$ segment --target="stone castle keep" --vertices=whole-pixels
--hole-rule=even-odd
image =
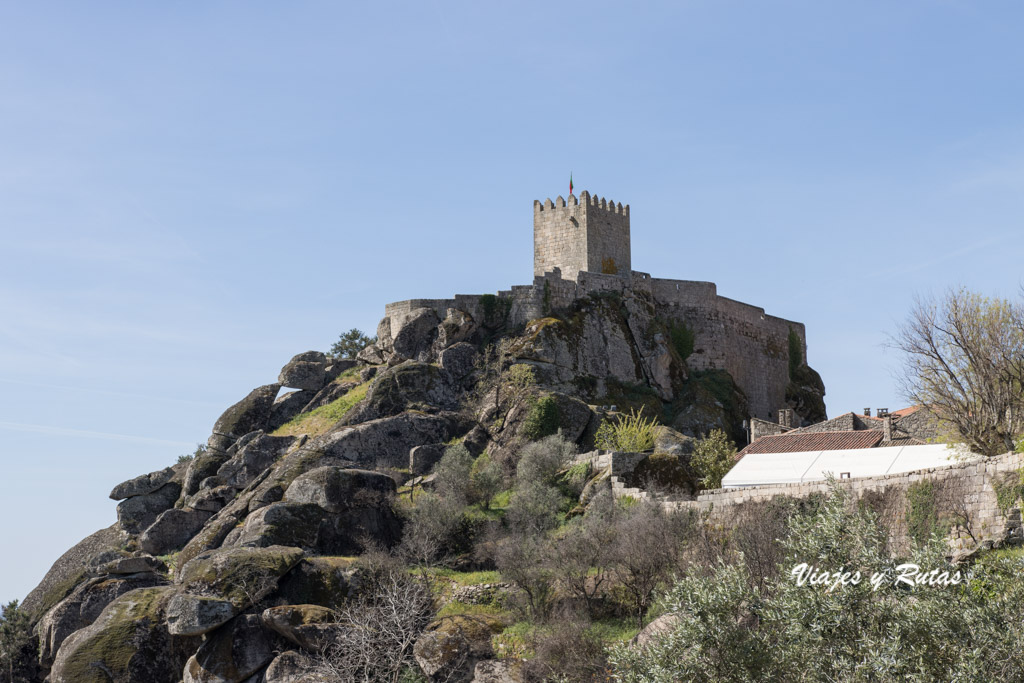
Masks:
[[[642,297],[653,304],[653,315],[659,320],[685,325],[694,335],[694,349],[686,362],[690,370],[722,369],[728,372],[747,397],[751,416],[772,420],[786,404],[786,388],[789,383],[789,335],[791,331],[800,339],[801,362],[806,362],[806,340],[804,324],[768,315],[761,308],[719,296],[715,283],[657,278],[632,269],[630,246],[630,207],[582,192],[578,198],[534,201],[534,283],[497,292],[511,325],[522,325],[571,307],[576,302],[589,296],[616,293],[626,297]],[[457,295],[450,299],[416,299],[387,304],[384,321],[407,315],[418,308],[432,309],[442,321],[451,309],[465,311],[478,321],[485,318],[484,298],[480,295]]]

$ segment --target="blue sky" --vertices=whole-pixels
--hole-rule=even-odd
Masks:
[[[124,479],[165,466],[207,436],[219,412],[258,385],[274,381],[280,367],[298,351],[324,349],[350,326],[373,330],[389,300],[488,292],[531,281],[532,201],[566,193],[570,169],[578,187],[631,205],[633,267],[660,277],[715,281],[720,293],[807,324],[810,362],[825,378],[829,413],[902,405],[891,376],[898,360],[882,346],[917,294],[961,284],[991,295],[1016,296],[1021,279],[1024,190],[1024,44],[1019,38],[1024,8],[1012,2],[716,2],[620,3],[442,3],[5,3],[0,8],[0,432],[4,496],[0,497],[0,601],[24,597],[61,551],[116,519],[109,489]]]

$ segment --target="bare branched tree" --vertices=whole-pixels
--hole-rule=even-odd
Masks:
[[[337,613],[339,628],[332,635],[331,640],[322,644],[320,661],[322,672],[333,680],[369,683],[397,683],[410,670],[416,667],[413,651],[414,643],[435,615],[434,603],[429,585],[425,578],[411,575],[397,567],[378,567],[371,590],[344,605]]]
[[[912,403],[925,406],[950,429],[953,438],[976,452],[990,457],[1014,449],[1014,440],[1024,429],[1024,306],[1007,300],[987,298],[963,289],[949,291],[938,301],[928,298],[917,299],[908,319],[899,329],[891,343],[904,354],[906,361],[901,381],[903,393]]]

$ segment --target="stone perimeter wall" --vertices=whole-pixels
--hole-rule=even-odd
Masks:
[[[686,324],[694,333],[694,352],[686,361],[691,370],[720,369],[728,371],[747,397],[751,416],[773,420],[785,403],[785,389],[789,382],[788,336],[791,328],[799,338],[804,362],[806,359],[806,337],[804,324],[769,315],[761,308],[718,296],[715,283],[653,278],[648,274],[631,270],[628,276],[585,272],[578,273],[576,281],[563,279],[557,271],[534,277],[534,284],[517,286],[498,292],[498,296],[510,301],[509,322],[514,325],[523,324],[558,310],[568,308],[577,300],[596,293],[647,294],[654,300],[657,315],[666,320]],[[407,313],[417,308],[431,308],[443,319],[449,308],[461,310],[482,321],[481,295],[457,295],[450,299],[416,299],[387,304],[385,316]]]
[[[1008,534],[1018,539],[1021,535],[1020,511],[1010,510],[1005,514],[999,509],[994,486],[1006,475],[1024,467],[1024,454],[1008,453],[997,457],[904,473],[840,480],[839,485],[848,489],[856,499],[873,498],[878,501],[889,501],[880,509],[881,520],[899,548],[907,545],[905,495],[910,486],[920,481],[931,480],[935,488],[939,511],[954,516],[967,516],[977,541],[1005,539]],[[827,494],[829,484],[825,481],[797,484],[781,484],[705,491],[698,495],[697,500],[665,503],[667,508],[675,510],[692,510],[707,513],[712,521],[729,524],[737,510],[747,503],[766,502],[778,496],[802,499],[815,494]],[[961,531],[955,534],[955,544],[965,546],[971,538]]]

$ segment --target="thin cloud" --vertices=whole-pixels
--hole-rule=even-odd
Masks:
[[[194,448],[194,443],[129,435],[59,427],[3,421],[0,421],[0,429],[12,431],[35,433],[56,436],[65,436],[79,438],[87,438],[113,441],[168,445],[172,445],[187,448]]]

